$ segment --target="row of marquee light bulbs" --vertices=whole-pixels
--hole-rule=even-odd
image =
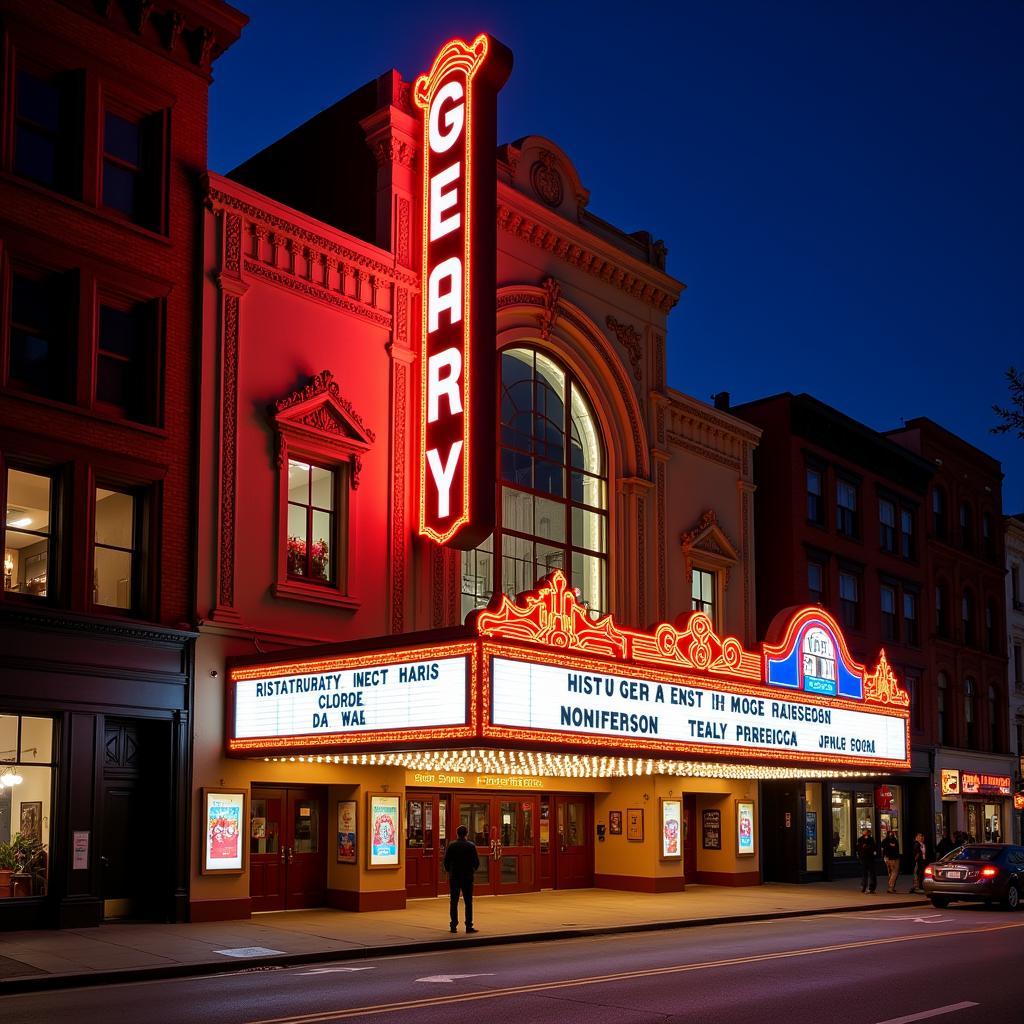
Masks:
[[[266,762],[383,767],[398,767],[413,771],[496,774],[528,777],[607,778],[657,775],[725,779],[854,778],[870,777],[870,772],[757,765],[740,765],[601,756],[589,756],[526,751],[455,750],[451,751],[402,751],[365,754],[323,755],[299,755],[262,758]]]

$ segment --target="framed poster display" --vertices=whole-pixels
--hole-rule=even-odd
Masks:
[[[390,868],[400,866],[400,846],[401,796],[382,793],[370,793],[367,795],[368,805],[367,825],[369,836],[367,851],[367,869]]]
[[[357,829],[356,824],[357,802],[353,800],[346,800],[337,802],[337,863],[357,864]]]
[[[42,801],[28,801],[20,803],[20,832],[22,836],[39,841],[42,839]]]
[[[737,855],[742,856],[753,856],[756,851],[755,838],[754,801],[736,801]]]
[[[633,841],[642,842],[644,839],[644,829],[643,808],[629,808],[626,812],[626,826],[627,830],[626,835],[628,841]]]
[[[805,834],[806,854],[809,856],[816,856],[818,852],[818,819],[817,811],[809,811],[805,811]]]
[[[248,843],[243,840],[243,824],[247,818],[248,789],[203,788],[201,792],[202,802],[202,854],[200,870],[202,874],[231,873],[240,874],[245,871]]]
[[[623,820],[622,811],[617,810],[609,811],[609,835],[622,835],[623,829]]]
[[[722,812],[719,808],[702,810],[702,848],[706,850],[722,850],[721,825]]]
[[[659,798],[661,847],[660,852],[660,860],[680,860],[682,855],[682,811],[681,800],[669,798]]]

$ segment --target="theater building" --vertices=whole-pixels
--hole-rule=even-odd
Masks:
[[[459,822],[467,825],[482,857],[477,891],[497,893],[592,885],[659,893],[700,881],[731,885],[761,882],[762,779],[796,774],[813,780],[909,767],[906,697],[883,662],[856,663],[831,617],[788,611],[759,645],[755,627],[752,457],[759,429],[666,386],[667,317],[684,287],[667,273],[665,247],[646,232],[625,233],[589,211],[590,196],[569,158],[553,141],[533,136],[495,147],[481,98],[501,86],[503,50],[480,39],[442,52],[430,73],[412,85],[391,71],[312,118],[226,176],[208,175],[204,219],[196,683],[190,907],[193,921],[238,917],[260,910],[325,905],[351,910],[392,909],[445,890],[439,857]]]

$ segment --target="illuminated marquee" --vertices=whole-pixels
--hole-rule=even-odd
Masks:
[[[419,533],[439,543],[471,550],[493,531],[495,466],[496,96],[511,71],[511,52],[491,37],[481,33],[470,44],[456,38],[441,48],[429,73],[416,78],[413,99],[423,113],[423,193],[420,499]]]
[[[338,653],[317,660],[245,659],[228,672],[229,752],[244,756],[288,749],[356,752],[474,746],[744,762],[894,769],[910,768],[909,701],[882,652],[873,672],[852,661],[837,623],[819,608],[795,609],[777,624],[783,641],[750,652],[734,637],[718,637],[708,616],[699,612],[645,632],[618,625],[610,615],[592,617],[558,570],[514,601],[503,594],[469,619],[464,639],[372,653]],[[796,685],[778,668],[790,665]]]

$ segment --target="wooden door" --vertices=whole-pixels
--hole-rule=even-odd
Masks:
[[[696,796],[692,794],[684,794],[683,799],[683,864],[684,882],[691,883],[696,882],[697,840],[697,825]]]
[[[406,877],[407,897],[412,898],[436,897],[439,878],[437,864],[439,857],[438,830],[436,826],[438,818],[438,796],[434,794],[409,793],[406,800]]]
[[[592,797],[582,794],[566,794],[553,796],[555,819],[555,858],[554,881],[556,889],[592,887],[594,882],[592,828]]]
[[[285,787],[254,787],[251,802],[250,838],[250,891],[253,911],[288,910],[324,905],[326,891],[326,833],[322,792],[315,788]]]

